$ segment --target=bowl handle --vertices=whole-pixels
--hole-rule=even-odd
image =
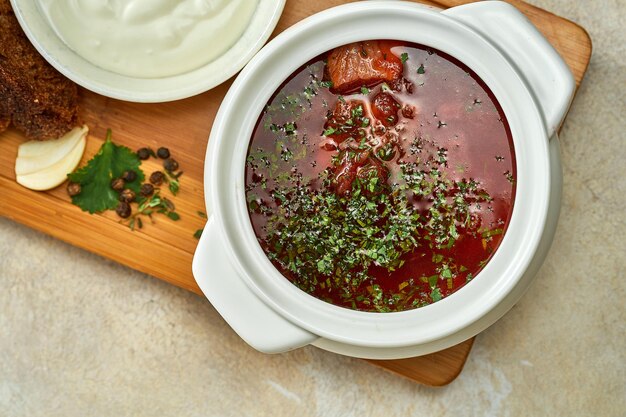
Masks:
[[[522,13],[509,4],[501,1],[484,1],[459,6],[443,11],[442,13],[468,26],[485,37],[511,62],[530,90],[543,115],[548,137],[557,131],[566,115],[575,91],[575,81],[570,69],[553,47]]]
[[[208,220],[201,237],[194,256],[192,268],[194,277],[202,291],[219,313],[240,337],[255,349],[265,353],[278,353],[287,351],[310,344],[315,341],[318,337],[293,324],[281,316],[260,300],[242,280],[236,270],[232,265],[224,247],[223,241],[213,215]]]

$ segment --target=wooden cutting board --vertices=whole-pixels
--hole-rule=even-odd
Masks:
[[[12,129],[0,135],[0,188],[4,191],[0,202],[0,215],[4,216],[65,241],[186,289],[201,294],[193,278],[191,270],[192,258],[197,242],[193,235],[196,230],[203,227],[205,219],[198,215],[198,211],[204,211],[203,188],[203,159],[212,122],[220,103],[232,81],[232,79],[211,91],[189,99],[164,104],[138,104],[109,99],[81,89],[80,96],[81,117],[90,129],[88,144],[82,163],[92,157],[102,144],[107,127],[112,129],[114,142],[136,149],[147,145],[155,149],[161,146],[168,146],[184,172],[179,193],[173,200],[182,219],[175,222],[165,218],[158,218],[155,224],[145,224],[142,230],[133,232],[126,226],[119,223],[114,212],[90,215],[73,206],[63,186],[47,192],[36,192],[25,189],[15,182],[14,166],[18,145],[25,139]],[[591,56],[591,41],[583,28],[565,19],[518,0],[511,0],[512,4],[525,13],[553,44],[570,66],[579,85],[584,75]],[[461,371],[473,344],[471,339],[452,348],[422,357],[400,360],[370,362],[418,382],[438,386],[451,382]],[[289,0],[274,35],[313,13],[346,2],[341,0]],[[438,0],[421,2],[439,7],[446,8],[470,2],[466,0]],[[159,168],[158,162],[150,161],[141,165],[147,175]]]

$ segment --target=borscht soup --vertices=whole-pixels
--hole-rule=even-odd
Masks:
[[[306,293],[334,305],[369,312],[396,312],[422,307],[445,298],[473,280],[494,254],[506,231],[514,204],[516,175],[513,141],[504,113],[486,85],[465,65],[442,52],[420,45],[398,41],[374,40],[344,45],[319,56],[296,70],[269,100],[255,126],[247,154],[245,178],[246,201],[253,229],[265,254],[286,279]]]

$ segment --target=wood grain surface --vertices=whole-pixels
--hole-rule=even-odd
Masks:
[[[191,270],[192,258],[197,242],[193,235],[196,230],[203,227],[205,221],[197,212],[204,211],[203,188],[203,160],[211,125],[220,103],[232,81],[232,79],[214,89],[195,97],[170,103],[154,104],[129,103],[108,98],[80,89],[80,116],[90,129],[88,144],[81,164],[93,156],[103,142],[107,128],[112,128],[114,142],[136,149],[145,146],[153,147],[168,146],[183,170],[180,193],[173,199],[181,218],[177,223],[166,218],[157,218],[154,224],[147,222],[142,230],[134,232],[120,222],[113,211],[90,216],[71,204],[63,185],[45,193],[26,190],[15,182],[14,166],[18,145],[25,139],[13,129],[0,134],[0,187],[4,192],[0,205],[1,215],[80,247],[199,294],[201,293],[193,278]],[[591,42],[584,29],[570,21],[518,0],[509,1],[524,12],[557,49],[571,68],[579,85],[582,80],[591,56]],[[451,382],[461,371],[473,344],[471,339],[449,349],[421,357],[402,360],[370,362],[418,382],[439,386]],[[340,0],[288,0],[274,35],[311,14],[347,2]],[[421,1],[432,6],[446,8],[470,2],[462,0]],[[160,167],[157,161],[146,161],[142,166],[147,175]]]

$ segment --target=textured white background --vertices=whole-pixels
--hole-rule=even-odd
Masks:
[[[625,112],[626,61],[625,0],[572,1],[564,0],[535,0],[531,2],[578,22],[588,29],[595,45],[591,66],[562,133],[565,182],[563,210],[554,246],[533,287],[516,307],[500,321],[478,337],[463,374],[451,385],[441,389],[424,387],[392,375],[363,362],[308,348],[275,357],[257,353],[243,343],[204,299],[65,244],[4,219],[0,219],[0,416],[362,416],[559,416],[623,416],[626,409],[626,273],[626,226],[624,215],[626,189]]]

